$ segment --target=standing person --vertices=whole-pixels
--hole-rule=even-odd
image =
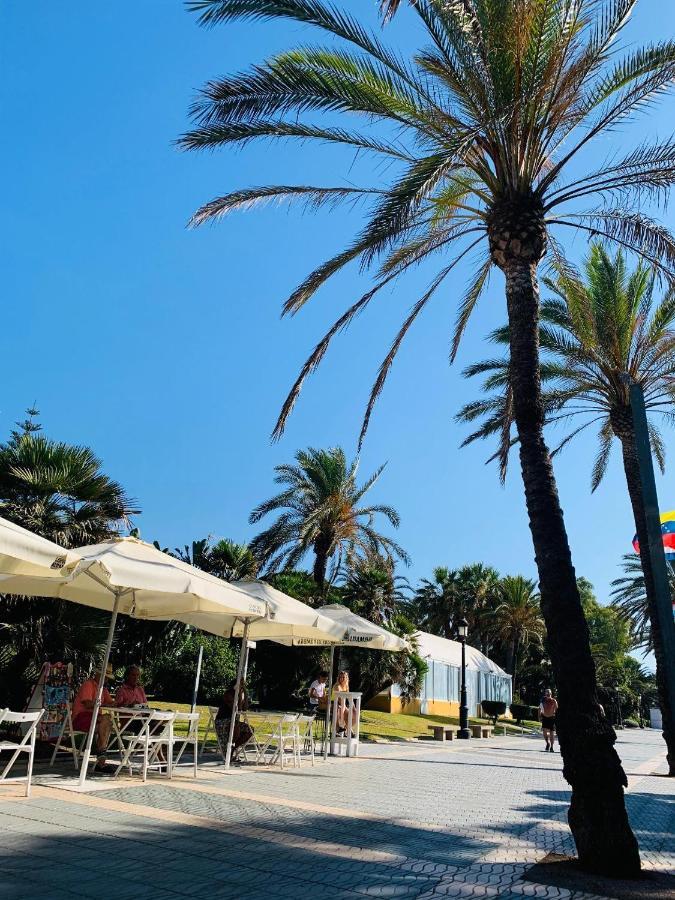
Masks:
[[[88,732],[91,724],[101,670],[100,664],[91,676],[84,681],[79,688],[73,702],[72,723],[74,731]],[[100,773],[105,771],[106,751],[110,736],[111,728],[111,721],[109,715],[104,715],[101,710],[97,719],[95,735],[98,756],[94,771]],[[115,702],[105,685],[105,681],[109,681],[113,676],[112,666],[109,664],[106,669],[101,705],[110,707],[114,706]]]
[[[320,671],[315,680],[311,683],[308,694],[309,698],[309,706],[310,712],[316,715],[320,709],[326,709],[326,699],[328,675],[328,671]]]
[[[545,752],[554,752],[554,746],[556,726],[556,717],[558,706],[557,700],[553,697],[551,689],[546,689],[539,707],[539,719],[542,725],[542,730],[546,743]]]

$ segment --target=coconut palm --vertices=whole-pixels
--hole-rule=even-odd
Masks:
[[[561,442],[561,448],[576,435],[595,425],[598,430],[599,451],[592,469],[591,488],[595,490],[603,478],[615,439],[620,444],[624,471],[640,546],[649,545],[627,377],[641,385],[649,414],[652,452],[664,471],[665,449],[656,419],[671,420],[675,409],[675,290],[668,290],[657,300],[655,296],[655,273],[642,261],[630,272],[623,251],[612,254],[597,241],[586,259],[583,276],[568,264],[559,267],[555,278],[544,280],[554,297],[542,303],[541,345],[549,354],[542,366],[542,377],[546,385],[544,400],[549,422],[582,419]],[[464,407],[457,416],[462,421],[479,421],[479,426],[464,443],[495,435],[499,438],[498,456],[501,473],[505,478],[509,450],[515,440],[509,396],[508,327],[495,332],[493,338],[505,346],[504,357],[471,366],[465,372],[466,376],[485,375],[485,397]],[[670,772],[675,775],[675,716],[667,685],[665,640],[658,622],[656,593],[649,554],[641,556],[657,669],[657,679]],[[671,618],[665,626],[675,629]]]
[[[598,711],[594,668],[548,450],[542,435],[544,414],[538,372],[538,266],[547,251],[560,252],[554,230],[594,233],[638,250],[669,276],[675,264],[675,242],[668,231],[635,205],[643,197],[663,199],[675,177],[675,142],[646,143],[597,167],[579,155],[669,88],[675,76],[675,41],[622,50],[618,38],[638,0],[411,0],[405,7],[420,27],[425,43],[409,60],[387,46],[350,14],[321,0],[189,0],[204,26],[240,19],[292,20],[336,40],[329,46],[299,46],[235,75],[208,82],[193,106],[194,127],[179,142],[186,149],[212,149],[261,139],[314,141],[340,145],[389,163],[374,185],[276,185],[234,190],[207,203],[193,216],[193,225],[213,221],[232,211],[271,201],[299,201],[312,209],[344,201],[371,204],[367,220],[348,247],[313,270],[285,303],[285,313],[297,313],[323,284],[353,261],[376,274],[375,284],[339,317],[310,355],[283,406],[275,431],[279,436],[306,378],[322,360],[330,343],[386,286],[417,263],[441,255],[437,274],[406,317],[380,367],[364,417],[362,437],[396,355],[410,328],[462,259],[488,244],[458,309],[453,355],[493,266],[504,272],[511,344],[511,384],[527,506],[538,567],[541,596],[561,704],[559,726],[561,745],[573,791],[570,821],[583,867],[633,874],[639,867],[639,853],[624,810],[623,787],[626,781],[613,747],[616,735]],[[312,115],[330,111],[337,125]],[[392,13],[398,4],[384,1],[383,12]],[[623,208],[611,202],[620,195]]]
[[[357,482],[358,462],[348,463],[342,448],[320,449],[310,448],[296,453],[296,464],[275,466],[275,483],[285,486],[281,492],[255,508],[250,516],[250,523],[256,523],[273,512],[282,512],[275,522],[252,540],[250,547],[255,557],[263,562],[269,572],[279,569],[294,569],[308,552],[314,553],[313,578],[320,589],[325,590],[328,563],[334,561],[334,575],[343,560],[348,562],[370,553],[382,553],[389,558],[398,557],[407,562],[408,558],[404,550],[392,540],[375,530],[373,523],[376,515],[382,515],[396,528],[399,524],[399,516],[393,508],[384,504],[361,506],[363,498],[381,476],[383,465],[360,486]]]
[[[183,561],[227,581],[234,581],[249,578],[255,578],[258,572],[259,565],[250,548],[246,545],[237,543],[229,539],[221,539],[214,543],[210,537],[193,541],[191,545],[186,545],[182,548],[176,548],[172,554]],[[155,546],[160,549],[159,545],[155,541]]]
[[[506,659],[506,669],[513,678],[513,692],[517,693],[516,687],[519,653],[535,643],[541,646],[545,628],[541,613],[535,582],[520,576],[506,576],[501,581],[501,600],[494,612],[492,630],[495,637],[504,647]]]

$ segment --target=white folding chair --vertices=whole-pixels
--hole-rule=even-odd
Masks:
[[[303,750],[310,756],[312,766],[314,766],[315,757],[314,746],[314,726],[316,719],[316,715],[300,715],[297,720],[297,725],[299,733],[299,740]]]
[[[143,721],[141,729],[138,734],[122,734],[122,738],[128,745],[124,755],[115,772],[116,777],[122,768],[127,767],[131,776],[135,764],[141,769],[143,781],[147,781],[147,773],[150,769],[159,771],[166,767],[168,778],[172,778],[173,763],[172,759],[173,735],[173,726],[176,714],[175,712],[153,710]],[[160,753],[163,748],[166,752],[166,762],[160,758]],[[140,761],[134,762],[133,758],[135,754],[140,754]]]
[[[300,766],[300,743],[298,722],[299,714],[287,714],[279,717],[261,753],[263,759],[268,750],[272,751],[270,764],[274,764],[278,760],[283,770],[286,753],[290,752],[295,766]]]
[[[193,777],[197,777],[199,733],[199,726],[200,714],[197,712],[193,713],[175,712],[174,729],[172,747],[178,746],[178,751],[172,766],[177,767],[187,747],[191,745],[193,754]],[[180,722],[187,723],[187,735],[175,735],[175,725]]]
[[[29,754],[26,778],[18,777],[12,781],[26,781],[25,797],[30,796],[31,783],[37,727],[40,720],[44,714],[44,709],[34,712],[18,713],[5,708],[0,715],[0,721],[3,725],[7,723],[20,724],[28,726],[25,733],[20,741],[0,741],[0,752],[12,752],[12,756],[0,775],[0,781],[5,780],[8,773],[21,753]]]
[[[58,752],[61,750],[72,755],[73,763],[76,770],[78,769],[78,761],[82,755],[82,751],[77,745],[77,738],[86,739],[87,732],[83,731],[77,731],[73,728],[72,711],[71,703],[68,703],[62,726],[59,733],[50,761],[49,766],[53,766]]]
[[[218,743],[215,725],[216,716],[219,708],[217,707],[209,706],[208,709],[209,713],[209,717],[201,747],[200,753],[203,754],[210,734],[213,734],[217,742]]]

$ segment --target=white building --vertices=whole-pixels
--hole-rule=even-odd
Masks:
[[[417,642],[419,655],[427,662],[428,670],[419,696],[403,706],[400,689],[396,684],[376,697],[368,704],[369,708],[392,712],[404,712],[455,716],[459,715],[461,656],[461,642],[448,640],[419,630],[413,635]],[[511,676],[476,648],[466,645],[466,667],[467,699],[470,717],[477,714],[479,704],[484,700],[496,700],[510,703],[512,699]]]

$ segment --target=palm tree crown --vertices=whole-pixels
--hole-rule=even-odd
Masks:
[[[513,677],[515,689],[519,651],[532,643],[541,643],[544,632],[544,627],[535,582],[520,576],[505,576],[501,582],[501,601],[495,610],[492,627],[495,637],[505,646],[507,656],[506,669]]]
[[[264,202],[297,200],[312,208],[348,200],[374,204],[363,229],[346,249],[314,270],[285,302],[284,313],[296,313],[326,281],[355,259],[376,273],[376,284],[341,316],[313,350],[285,402],[274,433],[280,434],[305,380],[324,357],[330,341],[368,305],[382,287],[424,259],[457,248],[410,311],[381,364],[363,422],[362,434],[399,348],[411,325],[461,259],[488,239],[489,245],[459,306],[453,342],[453,356],[470,315],[486,285],[492,264],[503,268],[512,255],[537,262],[546,249],[560,255],[551,229],[570,227],[616,240],[624,246],[638,249],[655,266],[670,273],[675,266],[675,243],[669,233],[636,206],[642,198],[662,198],[675,179],[675,141],[646,144],[602,166],[586,168],[583,177],[566,173],[569,165],[590,143],[669,88],[675,75],[675,41],[622,51],[617,39],[638,0],[575,0],[500,2],[489,0],[412,0],[410,6],[428,42],[408,63],[344,11],[317,0],[189,0],[204,26],[239,19],[291,19],[338,39],[337,46],[302,46],[279,54],[246,72],[208,82],[192,108],[195,127],[180,139],[181,147],[197,151],[268,138],[339,144],[391,162],[392,181],[384,187],[278,185],[240,189],[208,202],[191,219],[197,225]],[[310,121],[311,114],[327,111],[345,115],[343,128]],[[354,130],[349,113],[359,114],[367,130]],[[602,204],[620,195],[624,206]]]
[[[373,524],[376,515],[381,514],[396,528],[399,524],[399,516],[393,508],[383,504],[362,506],[361,501],[383,472],[383,465],[361,485],[357,484],[358,461],[348,464],[344,451],[338,447],[326,450],[310,448],[296,453],[296,464],[276,466],[276,483],[284,486],[283,491],[253,509],[250,518],[251,523],[256,523],[272,512],[281,511],[280,516],[269,528],[254,538],[250,546],[253,553],[270,570],[295,568],[307,552],[313,552],[315,557],[313,574],[317,585],[324,586],[328,561],[335,560],[335,573],[343,558],[351,559],[371,553],[383,553],[390,558],[396,555],[407,562],[407,554],[398,544],[376,531]]]
[[[567,434],[555,452],[588,427],[596,425],[599,431],[599,450],[592,472],[592,490],[596,489],[605,473],[614,437],[621,439],[633,431],[627,375],[642,386],[647,410],[670,420],[675,399],[675,292],[670,288],[658,302],[654,298],[655,273],[641,261],[631,273],[622,250],[613,255],[599,242],[593,244],[584,266],[585,278],[568,263],[558,269],[556,277],[543,280],[554,297],[543,302],[541,312],[540,344],[545,354],[541,368],[548,422],[555,423],[581,416],[586,420]],[[465,405],[456,417],[463,422],[478,422],[480,426],[465,439],[464,444],[495,436],[499,446],[491,459],[498,459],[502,481],[506,475],[509,452],[515,442],[508,353],[503,356],[471,365],[464,370],[465,377],[485,376],[483,399]],[[649,423],[652,450],[663,471],[665,460],[665,448],[656,422]],[[494,331],[491,338],[497,344],[508,348],[510,330],[506,327]]]

